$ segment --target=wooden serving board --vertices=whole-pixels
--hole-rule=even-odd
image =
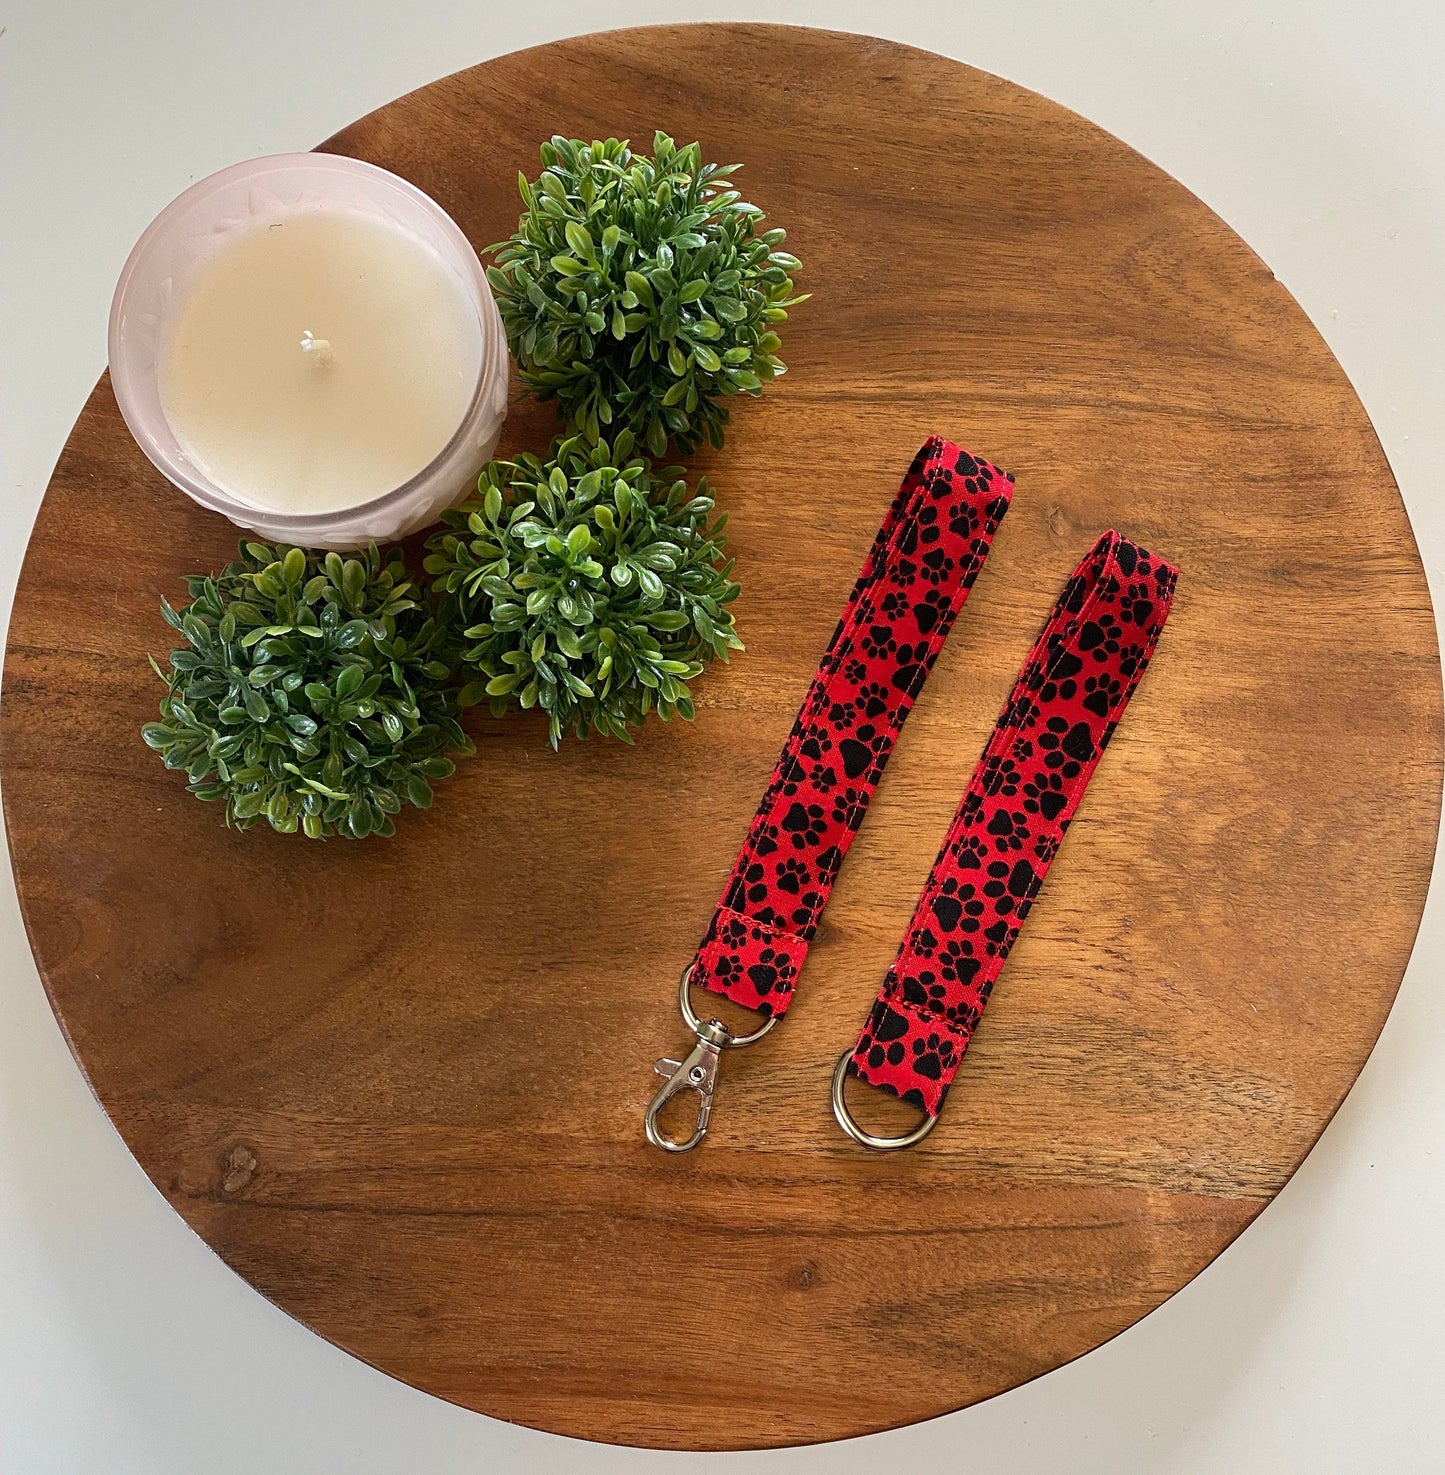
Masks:
[[[1441,787],[1440,673],[1426,580],[1389,467],[1343,372],[1271,271],[1188,191],[1099,129],[1040,97],[946,59],[865,38],[761,26],[697,26],[598,35],[504,57],[401,98],[326,145],[396,170],[439,199],[480,247],[512,228],[516,177],[548,134],[699,137],[708,158],[743,161],[746,193],[788,229],[814,294],[786,330],[787,379],[738,411],[726,452],[702,461],[731,515],[747,653],[698,682],[696,725],[652,726],[634,749],[595,741],[551,753],[535,721],[477,722],[481,752],[387,843],[228,833],[138,741],[159,694],[144,654],[170,648],[156,598],[228,558],[234,532],[168,487],[131,442],[102,379],[69,439],[35,525],[10,628],[0,734],[9,840],[31,942],[58,1015],[97,1095],[158,1189],[239,1275],[329,1340],[422,1389],[492,1415],[592,1439],[705,1449],[822,1440],[916,1421],[1000,1392],[1093,1348],[1158,1305],[1219,1253],[1283,1185],[1341,1101],[1375,1041],[1405,967],[1427,887]],[[937,430],[1015,471],[1018,491],[989,563],[906,730],[834,897],[787,1026],[726,1063],[710,1138],[696,1154],[668,1158],[642,1140],[654,1057],[685,1045],[674,992],[871,535],[914,449]],[[912,1154],[873,1157],[846,1142],[828,1112],[829,1072],[864,1015],[999,705],[1061,581],[1102,528],[1114,525],[1182,566],[1179,600],[1160,649],[1012,957],[937,1131]],[[518,399],[504,449],[542,448],[551,415]]]

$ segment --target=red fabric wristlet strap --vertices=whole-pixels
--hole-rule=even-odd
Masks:
[[[1000,971],[1102,754],[1149,661],[1169,612],[1178,570],[1113,531],[1104,535],[1071,576],[1025,665],[979,762],[925,886],[906,935],[849,1061],[848,1072],[937,1116]]]
[[[1012,495],[1012,477],[935,436],[915,456],[867,557],[786,743],[692,966],[691,981],[771,1017],[787,1012],[807,948],[846,852],[859,827],[899,732],[985,559]]]

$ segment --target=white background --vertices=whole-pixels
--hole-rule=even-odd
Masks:
[[[350,1359],[277,1311],[223,1267],[149,1186],[89,1094],[48,1012],[8,882],[0,882],[0,1470],[6,1475],[304,1475],[487,1471],[861,1471],[917,1465],[988,1472],[1404,1472],[1444,1470],[1445,1183],[1435,1145],[1445,1117],[1439,953],[1445,927],[1436,897],[1386,1033],[1352,1095],[1294,1181],[1232,1249],[1164,1307],[1106,1347],[1016,1392],[931,1424],[848,1444],[758,1456],[666,1456],[589,1446],[510,1427],[442,1404]],[[131,242],[166,201],[195,179],[242,156],[307,147],[402,92],[493,55],[574,32],[671,19],[758,18],[869,31],[947,53],[1047,94],[1104,126],[1162,165],[1214,207],[1271,265],[1331,343],[1373,418],[1400,483],[1439,599],[1445,528],[1439,485],[1445,465],[1445,12],[1427,0],[1102,0],[664,5],[608,0],[498,6],[485,0],[229,0],[0,0],[0,605],[7,613],[28,530],[58,450],[105,360],[104,327],[112,285]],[[659,1327],[659,1355],[679,1354]]]

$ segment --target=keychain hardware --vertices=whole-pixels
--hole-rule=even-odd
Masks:
[[[689,1151],[701,1142],[707,1132],[722,1050],[746,1047],[763,1038],[778,1023],[778,1016],[770,1016],[761,1027],[745,1035],[737,1036],[721,1021],[715,1018],[703,1021],[692,1008],[689,989],[693,965],[689,965],[682,974],[679,986],[680,1011],[685,1022],[695,1035],[697,1043],[689,1054],[680,1061],[663,1056],[654,1063],[654,1071],[666,1080],[653,1098],[645,1114],[644,1122],[647,1139],[661,1150],[676,1153]],[[700,1098],[693,1135],[680,1141],[665,1137],[657,1120],[659,1113],[670,1099],[684,1091],[695,1091]]]

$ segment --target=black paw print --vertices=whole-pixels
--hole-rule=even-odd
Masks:
[[[981,816],[983,805],[983,797],[981,793],[971,788],[965,796],[960,806],[959,819],[963,826],[973,826]]]
[[[904,556],[896,558],[891,567],[889,581],[893,585],[906,590],[916,583],[918,576],[918,567],[911,558]]]
[[[970,1001],[960,1001],[945,1009],[945,1017],[951,1022],[960,1027],[970,1035],[976,1027],[980,1017],[980,1009]]]
[[[880,998],[873,1004],[860,1045],[866,1042],[868,1051],[867,1058],[870,1065],[877,1069],[886,1060],[893,1065],[900,1065],[906,1057],[904,1041],[909,1029],[908,1017],[890,1006],[886,998]],[[884,984],[888,992],[887,997],[892,997],[897,984],[891,970]]]
[[[1083,707],[1101,717],[1107,717],[1111,709],[1122,694],[1122,687],[1119,681],[1105,673],[1086,678]]]
[[[731,954],[725,954],[716,958],[711,965],[711,975],[716,982],[726,985],[731,984],[740,979],[742,971],[740,960]]]
[[[942,533],[938,525],[939,513],[936,507],[926,504],[917,510],[914,520],[918,541],[924,547],[938,542]]]
[[[862,778],[874,783],[880,778],[888,744],[887,736],[878,732],[872,724],[863,724],[850,736],[841,738],[838,747],[838,755],[841,761],[845,777],[850,780]]]
[[[1069,650],[1058,650],[1047,664],[1038,692],[1040,703],[1050,703],[1058,699],[1069,701],[1077,694],[1077,683],[1074,679],[1083,669],[1083,662]]]
[[[1043,753],[1046,766],[1059,772],[1067,779],[1077,776],[1083,763],[1092,760],[1096,755],[1093,739],[1087,724],[1082,722],[1071,724],[1062,715],[1048,718],[1047,730],[1038,737],[1038,746]]]
[[[954,560],[947,556],[943,549],[935,547],[928,550],[922,557],[921,576],[929,583],[936,586],[944,583],[955,568]]]
[[[824,893],[816,890],[810,890],[802,893],[799,899],[799,904],[791,914],[791,923],[800,930],[806,942],[811,940],[817,917],[826,899]]]
[[[1001,852],[1021,849],[1026,838],[1027,816],[1024,812],[1001,809],[992,814],[987,826],[987,832],[993,839],[995,850]]]
[[[747,967],[747,976],[759,994],[765,996],[773,992],[786,993],[791,991],[796,969],[786,954],[770,947],[761,949],[756,962]]]
[[[1008,710],[1003,720],[1003,725],[1021,731],[1030,731],[1035,725],[1039,716],[1039,708],[1037,702],[1027,695],[1020,695]]]
[[[915,1074],[931,1080],[940,1080],[944,1069],[952,1070],[955,1066],[957,1059],[956,1045],[951,1037],[930,1032],[925,1039],[915,1039],[912,1043],[913,1056],[912,1069]]]
[[[953,843],[950,853],[957,866],[962,869],[981,869],[988,852],[987,847],[982,839],[976,835],[969,834],[963,836]]]
[[[1040,814],[1046,821],[1053,822],[1067,805],[1067,797],[1063,790],[1063,779],[1057,771],[1032,776],[1024,785],[1024,809],[1030,813]]]
[[[798,755],[789,755],[780,762],[779,768],[780,790],[784,795],[793,796],[806,778],[806,772]]]
[[[806,806],[796,800],[790,807],[781,823],[782,829],[790,834],[793,847],[798,850],[815,847],[820,843],[823,831],[824,813],[822,806],[814,804]]]
[[[1017,793],[1021,776],[1013,760],[997,756],[990,756],[985,762],[981,778],[981,785],[985,793],[990,796],[1003,795],[1011,798]]]
[[[1146,625],[1152,615],[1154,607],[1148,584],[1140,582],[1129,584],[1124,590],[1120,603],[1120,611],[1124,621],[1129,622],[1141,627]]]
[[[829,792],[837,781],[835,771],[830,765],[823,763],[814,763],[808,771],[808,780],[815,790],[821,793]]]
[[[935,977],[929,969],[920,969],[918,976],[907,974],[896,980],[889,974],[888,989],[890,997],[895,993],[902,994],[905,1003],[916,1004],[922,1009],[926,1009],[929,998],[932,993]]]
[[[844,824],[849,830],[858,831],[866,812],[867,800],[866,792],[849,787],[834,797],[832,816],[834,822]]]
[[[957,932],[972,933],[977,931],[980,924],[978,920],[983,914],[985,909],[974,885],[950,876],[944,880],[930,903],[930,908],[936,921],[945,933]]]
[[[789,858],[779,863],[777,870],[777,886],[792,895],[798,895],[809,877],[809,870],[800,860]]]
[[[867,1056],[868,1063],[874,1070],[882,1066],[886,1058],[889,1064],[900,1065],[906,1054],[902,1040],[894,1040],[886,1046],[874,1042],[869,1048]]]
[[[949,519],[949,530],[958,538],[969,538],[978,531],[981,521],[978,511],[973,503],[963,503],[954,508]]]
[[[1038,836],[1034,844],[1034,853],[1042,863],[1046,866],[1051,862],[1058,850],[1058,840],[1050,834]]]
[[[823,758],[832,748],[832,739],[826,725],[814,723],[806,728],[799,746],[799,752],[806,758],[815,761]]]
[[[992,901],[995,913],[1001,917],[1016,914],[1020,923],[1026,915],[1033,897],[1037,894],[1042,878],[1027,858],[1020,858],[1011,865],[1001,861],[992,863],[988,868],[989,879],[983,885],[983,894]]]
[[[926,679],[932,658],[926,642],[920,641],[915,644],[900,645],[896,658],[896,667],[891,677],[891,684],[907,697],[916,698]]]
[[[884,594],[880,602],[880,609],[882,614],[889,619],[895,619],[904,613],[907,607],[907,601],[905,596],[901,591],[891,590]]]
[[[897,646],[892,627],[887,625],[873,624],[864,632],[861,643],[866,653],[877,660],[896,652]]]
[[[758,856],[766,856],[775,852],[779,848],[778,833],[778,828],[776,824],[769,822],[758,826],[752,838],[752,848]]]
[[[983,931],[985,950],[990,957],[1005,958],[1018,934],[1018,928],[1010,926],[1007,922],[1000,920]]]
[[[1034,746],[1031,741],[1019,736],[1012,745],[1011,755],[1016,762],[1021,764],[1025,763],[1033,756]]]
[[[726,903],[732,910],[740,910],[745,903],[755,904],[764,900],[768,893],[762,864],[755,861],[746,866],[740,873],[734,876],[729,887]]]
[[[868,670],[867,664],[855,657],[848,660],[843,667],[843,676],[851,685],[858,685],[866,679]]]
[[[928,590],[923,599],[913,605],[912,613],[920,633],[927,636],[937,625],[945,634],[950,616],[950,608],[948,598],[939,590]]]
[[[1147,664],[1144,645],[1136,643],[1122,645],[1118,654],[1118,669],[1125,678],[1130,678],[1142,672]]]
[[[960,940],[950,942],[946,945],[939,960],[939,968],[944,978],[964,986],[971,984],[981,967],[981,961],[973,957],[973,947],[970,942]]]
[[[1103,662],[1120,650],[1122,628],[1112,614],[1101,613],[1095,619],[1085,621],[1079,630],[1078,639],[1079,648],[1091,654],[1096,662]]]
[[[1087,582],[1085,578],[1077,574],[1070,577],[1059,597],[1056,608],[1059,612],[1077,614],[1082,610],[1086,596]]]
[[[748,929],[746,925],[741,919],[734,917],[724,921],[718,930],[718,938],[725,946],[736,948],[743,946],[748,938]]]
[[[854,698],[854,705],[864,716],[877,717],[887,712],[890,701],[888,689],[878,682],[869,682],[858,691]]]
[[[839,846],[829,846],[822,850],[816,858],[815,864],[817,873],[821,881],[829,881],[835,877],[841,865],[843,853]]]
[[[907,945],[909,952],[918,957],[931,958],[938,948],[939,940],[931,928],[924,924],[914,929],[909,936]],[[924,1002],[920,999],[914,1002]]]

